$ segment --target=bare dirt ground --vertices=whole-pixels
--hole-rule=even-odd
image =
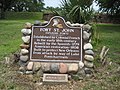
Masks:
[[[6,64],[5,60],[1,61],[0,64],[0,90],[120,90],[120,68],[119,64],[109,62],[103,67],[104,66],[100,66],[96,68],[94,73],[92,77],[87,77],[82,80],[78,80],[76,81],[73,79],[69,80],[69,82],[68,83],[60,84],[43,84],[42,81],[42,77],[39,77],[41,76],[35,74],[33,75],[23,75],[18,73],[18,67],[17,63],[14,63],[14,59],[12,55],[10,58],[10,62]]]

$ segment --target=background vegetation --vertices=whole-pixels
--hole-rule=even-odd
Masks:
[[[41,12],[5,12],[5,19],[10,20],[42,20],[43,18],[43,13]]]
[[[31,12],[38,12],[42,11],[44,5],[43,0],[1,0],[0,3],[0,15],[1,17],[0,18],[3,19],[4,17],[4,12],[8,11],[21,12],[26,12],[24,11]]]
[[[92,19],[93,14],[92,16],[94,10],[93,9],[91,6],[93,1],[94,0],[73,0],[75,1],[71,0],[62,0],[62,4],[63,14],[64,17],[68,19],[66,20],[68,20],[74,23],[85,23],[90,21],[90,19]]]

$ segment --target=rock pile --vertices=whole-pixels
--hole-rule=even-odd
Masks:
[[[94,65],[93,63],[94,59],[94,56],[93,47],[91,43],[91,26],[87,24],[85,25],[83,25],[83,34],[84,44],[83,49],[84,47],[84,62],[85,68],[84,69],[86,73],[87,74],[91,74],[92,73],[92,69]]]
[[[28,22],[26,24],[25,22],[24,29],[21,30],[22,34],[23,34],[22,39],[23,42],[20,46],[21,49],[20,54],[20,58],[19,62],[20,68],[19,69],[20,71],[24,71],[25,72],[27,70],[32,70],[31,64],[32,66],[33,62],[29,62],[29,55],[30,41],[31,32],[33,32],[31,30],[32,24]]]
[[[21,49],[20,54],[20,58],[19,63],[20,67],[19,69],[20,73],[27,74],[32,74],[38,72],[40,69],[42,72],[49,73],[61,73],[59,74],[67,73],[74,76],[78,77],[80,79],[82,77],[83,77],[88,74],[92,74],[92,69],[94,65],[93,63],[94,59],[93,45],[92,47],[91,42],[91,26],[87,24],[87,25],[80,24],[76,23],[77,24],[71,24],[70,22],[66,22],[67,25],[77,27],[82,27],[83,29],[83,38],[84,44],[83,49],[84,57],[83,55],[84,60],[79,62],[80,63],[49,63],[45,62],[47,63],[39,62],[33,62],[29,60],[30,46],[30,41],[32,30],[31,32],[32,24],[27,22],[28,23],[25,23],[24,29],[21,30],[22,34],[23,34],[22,39],[23,42],[20,46]],[[34,25],[44,25],[48,23],[48,22],[41,23],[41,22],[36,21]]]

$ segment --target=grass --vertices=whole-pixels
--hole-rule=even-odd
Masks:
[[[21,30],[23,27],[25,22],[32,22],[33,24],[33,20],[0,20],[0,60],[4,58],[5,56],[9,56],[9,54],[16,52],[19,48],[19,46],[22,41],[21,40],[21,34],[22,36],[21,31]]]
[[[101,72],[96,74],[95,77],[90,80],[86,80],[79,83],[81,86],[81,83],[85,85],[76,90],[119,90],[120,84],[119,72],[117,72],[118,66],[119,68],[120,63],[119,58],[120,60],[120,25],[110,24],[97,24],[97,34],[98,32],[100,36],[99,43],[96,45],[94,47],[97,52],[99,52],[104,45],[110,48],[110,50],[108,54],[109,60],[115,63],[110,66],[106,67],[107,69],[102,68],[102,70]],[[8,56],[19,50],[20,50],[19,46],[22,42],[21,38],[22,34],[21,35],[21,30],[23,27],[25,22],[29,22],[33,23],[35,21],[33,20],[1,20],[0,23],[0,61],[3,61],[5,56]],[[14,68],[16,68],[15,66],[6,67],[6,65],[0,63],[0,90],[34,90],[30,88],[34,87],[30,84],[34,82],[32,80],[30,81],[26,79],[25,78],[25,82],[23,76],[16,75],[16,72]],[[17,70],[19,69],[15,69]]]
[[[120,57],[120,25],[114,24],[97,24],[97,30],[99,34],[100,37],[100,41],[98,45],[94,47],[99,50],[100,48],[101,50],[102,46],[106,46],[110,49],[108,55],[109,57],[113,62],[120,63],[120,59],[119,61]]]
[[[22,86],[13,82],[13,80],[16,76],[14,75],[16,75],[14,70],[11,70],[16,67],[12,66],[11,65],[11,69],[10,67],[5,67],[7,66],[3,64],[5,63],[1,63],[1,61],[4,61],[5,60],[4,57],[9,56],[19,50],[20,50],[19,44],[20,45],[22,43],[21,36],[22,36],[21,29],[24,28],[24,24],[27,22],[35,23],[34,22],[34,20],[0,20],[0,85],[0,90],[30,90],[26,88],[29,88],[27,87],[22,85]]]
[[[99,72],[95,74],[95,79],[96,77],[95,81],[94,79],[90,81],[88,81],[86,85],[83,89],[84,90],[119,90],[120,88],[120,79],[119,77],[120,71],[119,67],[120,69],[120,40],[119,42],[120,38],[120,24],[96,24],[96,30],[97,34],[95,35],[98,35],[98,39],[99,39],[95,45],[94,43],[94,49],[99,56],[99,54],[103,46],[107,46],[109,49],[109,51],[107,57],[107,62],[108,60],[107,66],[102,66],[99,61],[100,60],[94,61],[96,65],[96,67],[100,69],[99,71],[98,69]],[[112,63],[110,66],[109,62],[113,62]]]

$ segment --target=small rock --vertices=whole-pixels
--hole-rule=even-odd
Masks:
[[[59,70],[60,73],[67,73],[68,69],[67,65],[63,63],[60,63]]]
[[[42,65],[42,71],[45,72],[50,72],[50,63],[44,63],[40,64]]]
[[[90,55],[85,55],[84,58],[85,59],[89,61],[93,61],[94,59],[94,57]]]
[[[48,23],[48,21],[45,21],[41,24],[43,25],[47,25]]]
[[[27,28],[31,28],[32,26],[32,24],[28,22],[26,22],[24,27]]]
[[[23,76],[24,72],[20,71],[17,71],[18,74],[22,74]]]
[[[29,45],[23,44],[21,44],[20,47],[22,49],[28,49],[29,47]]]
[[[90,38],[88,42],[91,43],[92,41]]]
[[[70,21],[67,21],[66,24],[70,26],[71,26],[71,25]]]
[[[70,26],[75,27],[81,27],[85,24],[74,23],[76,24],[70,24]]]
[[[20,60],[24,62],[28,61],[28,56],[26,55],[23,56],[22,54],[20,57]]]
[[[92,68],[94,66],[93,62],[90,62],[85,60],[84,63],[86,67]]]
[[[84,40],[88,40],[90,36],[90,34],[85,31],[83,31],[83,38]]]
[[[71,24],[71,26],[75,27],[79,27],[82,26],[78,23],[74,23],[76,24]]]
[[[72,80],[72,79],[71,75],[68,75],[68,80]]]
[[[85,68],[85,73],[88,74],[92,74],[93,73],[91,69],[87,68]]]
[[[27,66],[27,70],[32,70],[33,68],[34,63],[33,62],[29,62]]]
[[[84,24],[80,24],[80,25],[82,28]]]
[[[114,62],[109,62],[109,65],[112,65],[113,63]]]
[[[91,28],[92,27],[88,24],[84,25],[83,26],[83,30],[84,30],[88,32]]]
[[[72,63],[74,64],[67,64],[68,66],[68,72],[72,73],[76,73],[78,70],[78,64],[76,63]]]
[[[34,62],[33,69],[33,71],[38,71],[41,67],[41,63],[39,62]]]
[[[30,52],[26,49],[21,49],[21,54],[23,54],[24,55],[29,53]]]
[[[85,54],[91,55],[95,55],[94,54],[93,50],[85,50]]]
[[[36,72],[36,75],[39,77],[43,77],[43,72],[40,68],[40,70]]]
[[[88,43],[84,45],[84,50],[93,49],[93,45],[92,47],[91,43]]]
[[[40,26],[41,24],[41,22],[37,20],[34,22],[35,27],[36,26]]]
[[[86,74],[87,79],[88,78],[91,78],[92,76],[92,74]]]
[[[38,86],[43,85],[43,82],[38,82],[40,83],[34,83]]]
[[[19,60],[18,64],[23,67],[27,66],[28,63],[21,60]]]
[[[30,33],[32,32],[31,29],[22,29],[21,32],[26,35],[32,34]]]
[[[19,69],[19,71],[25,72],[23,71],[25,71],[25,67],[21,66]]]
[[[33,71],[26,71],[25,74],[33,74]]]
[[[84,66],[84,63],[81,61],[79,61],[79,67],[81,70]]]
[[[59,71],[59,64],[57,63],[52,63],[50,69],[51,67],[51,72],[56,73],[60,72]]]
[[[77,73],[77,75],[81,77],[85,77],[86,73],[85,75],[85,70],[84,69],[80,69]]]
[[[23,36],[22,39],[24,43],[29,43],[30,41],[30,36]]]

